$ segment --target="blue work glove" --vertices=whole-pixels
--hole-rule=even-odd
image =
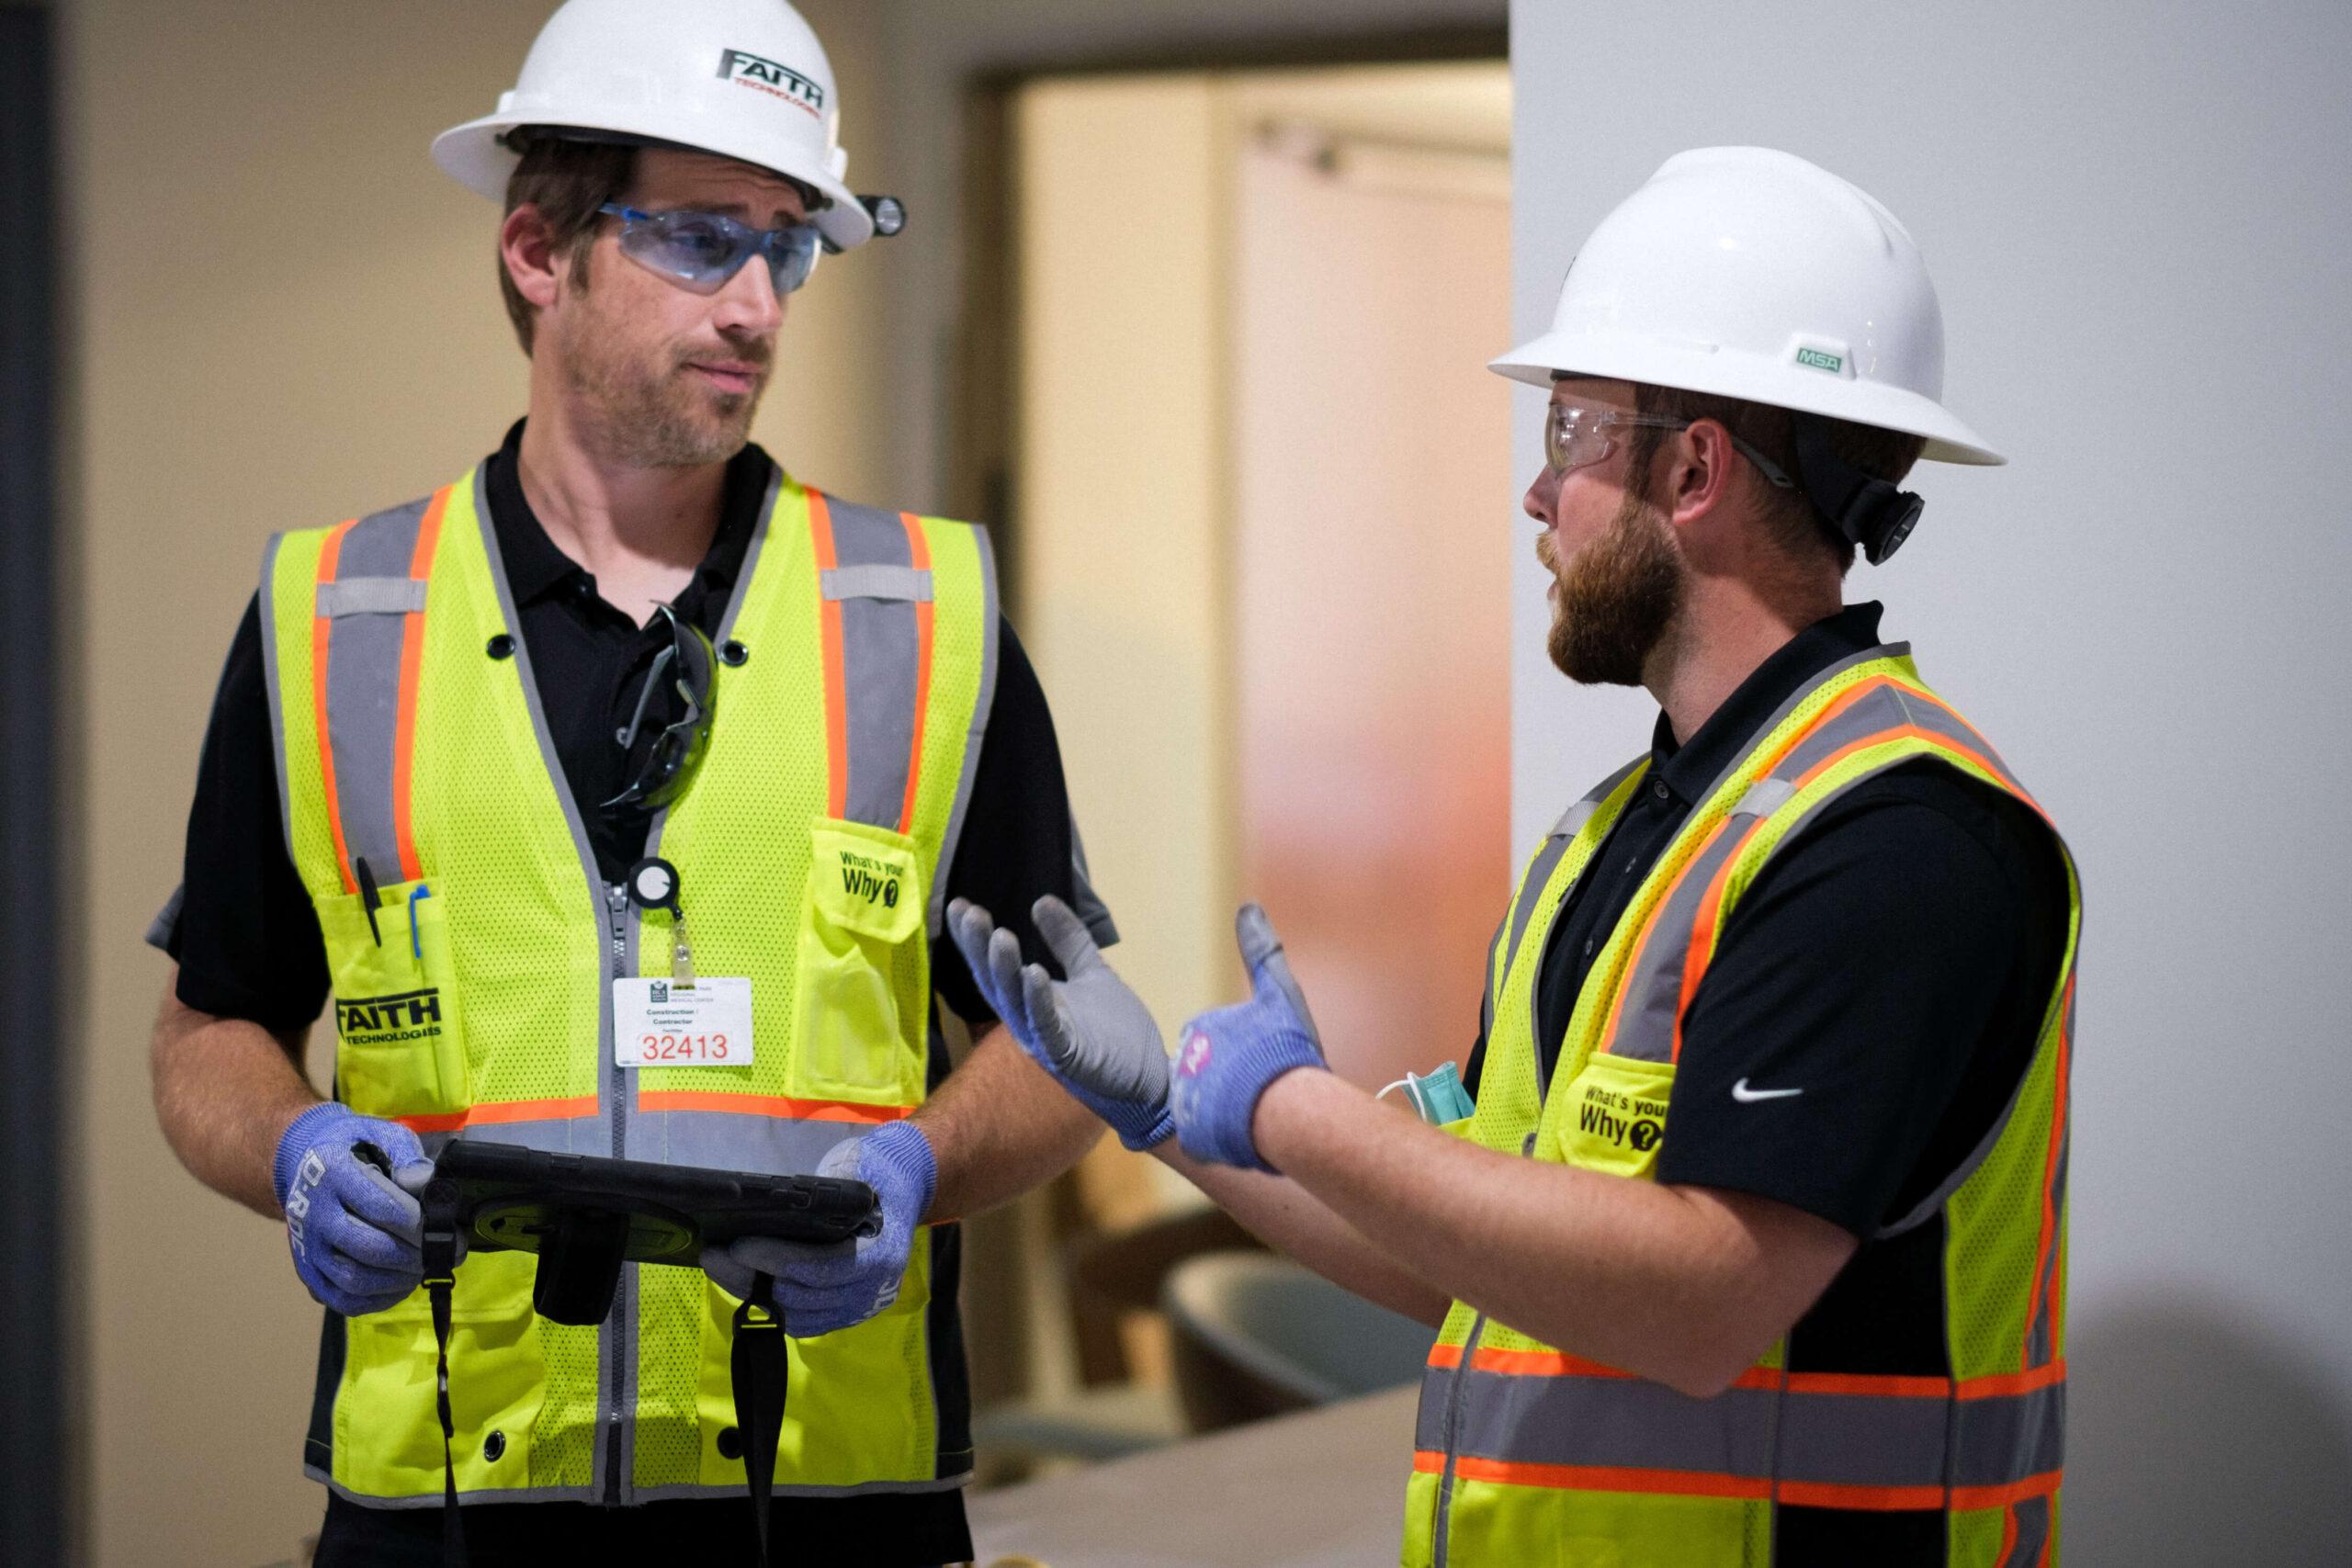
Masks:
[[[930,1207],[936,1185],[936,1160],[927,1137],[914,1122],[888,1122],[869,1134],[842,1141],[821,1158],[816,1175],[861,1180],[876,1191],[883,1217],[879,1233],[844,1244],[820,1245],[751,1236],[702,1251],[701,1263],[707,1276],[739,1300],[749,1299],[758,1272],[772,1276],[775,1300],[787,1336],[802,1339],[854,1326],[895,1303],[917,1229]]]
[[[413,1292],[422,1278],[422,1214],[418,1201],[402,1184],[419,1188],[434,1169],[413,1132],[395,1122],[362,1116],[332,1100],[302,1111],[281,1136],[273,1161],[273,1186],[287,1219],[289,1244],[298,1273],[314,1299],[346,1317],[381,1312]],[[359,1144],[374,1145],[391,1168],[390,1175],[354,1151]]]
[[[1260,1097],[1276,1078],[1296,1068],[1326,1068],[1317,1031],[1275,932],[1260,905],[1243,905],[1235,920],[1238,943],[1254,991],[1248,1002],[1203,1013],[1188,1022],[1181,1037],[1170,1092],[1172,1114],[1182,1149],[1196,1159],[1267,1171],[1274,1169],[1258,1154],[1251,1138],[1252,1119]]]
[[[1057,1079],[1069,1093],[1114,1131],[1127,1149],[1147,1150],[1164,1141],[1175,1130],[1167,1108],[1168,1066],[1162,1036],[1148,1010],[1103,959],[1082,921],[1057,897],[1038,898],[1031,911],[1038,931],[1068,978],[1056,982],[1041,964],[1023,964],[1017,937],[995,927],[988,910],[959,898],[948,905],[948,928],[982,995],[1029,1055]]]

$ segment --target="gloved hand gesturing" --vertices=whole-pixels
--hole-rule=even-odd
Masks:
[[[273,1186],[287,1219],[289,1244],[298,1272],[312,1297],[335,1312],[351,1317],[382,1311],[403,1300],[422,1280],[422,1214],[418,1201],[401,1183],[420,1188],[434,1169],[413,1132],[395,1122],[362,1116],[332,1100],[313,1107],[299,1115],[281,1136],[273,1161]],[[384,1155],[394,1174],[389,1176],[354,1150],[365,1143]]]
[[[848,1246],[823,1246],[762,1237],[744,1237],[725,1247],[706,1247],[700,1259],[707,1275],[740,1300],[749,1298],[759,1272],[772,1277],[774,1300],[789,1337],[812,1337],[862,1323],[895,1303],[918,1226],[929,1210],[936,1188],[937,1162],[926,1135],[914,1123],[901,1120],[839,1143],[821,1158],[816,1175],[861,1180],[876,1191],[882,1213],[882,1229]]]
[[[1147,1150],[1164,1141],[1174,1129],[1168,1111],[1168,1061],[1159,1029],[1142,1001],[1106,963],[1082,921],[1058,899],[1048,895],[1032,907],[1035,927],[1068,978],[1056,982],[1041,964],[1023,964],[1017,937],[995,927],[988,910],[959,898],[949,902],[946,923],[983,997],[1025,1050],[1078,1100],[1112,1128],[1129,1150]]]
[[[1317,1031],[1278,938],[1260,905],[1243,905],[1235,920],[1238,942],[1254,990],[1250,1001],[1201,1014],[1188,1022],[1181,1037],[1170,1090],[1173,1121],[1183,1150],[1195,1159],[1272,1171],[1252,1143],[1251,1124],[1258,1100],[1274,1079],[1294,1069],[1326,1067]]]

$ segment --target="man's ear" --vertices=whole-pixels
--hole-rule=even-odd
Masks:
[[[1729,493],[1737,456],[1725,427],[1714,420],[1700,420],[1677,434],[1666,453],[1673,458],[1667,473],[1668,491],[1666,502],[1671,522],[1677,525],[1694,524],[1713,513]]]
[[[549,229],[537,207],[526,202],[506,215],[500,232],[500,254],[510,276],[523,299],[537,310],[546,310],[553,304],[560,289],[561,265],[553,247]]]

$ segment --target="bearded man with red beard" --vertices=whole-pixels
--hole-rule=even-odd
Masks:
[[[1475,1104],[1436,1127],[1406,1118],[1327,1071],[1315,1023],[1264,911],[1245,906],[1237,926],[1252,998],[1190,1020],[1170,1060],[1154,1021],[1058,909],[1036,911],[1069,979],[1056,982],[981,910],[951,905],[951,929],[1016,1035],[1077,1094],[1172,1115],[1159,1156],[1272,1243],[1354,1291],[1434,1325],[1408,1484],[1404,1563],[1702,1568],[2054,1563],[2063,1447],[2068,1085],[2080,893],[2064,845],[2016,775],[1842,587],[1858,549],[1882,563],[1917,524],[1922,502],[1898,487],[1915,461],[2000,462],[1942,403],[1942,316],[1916,243],[1887,209],[1843,180],[1785,152],[1724,147],[1679,154],[1600,223],[1569,268],[1551,331],[1493,366],[1546,392],[1544,465],[1525,495],[1552,586],[1551,660],[1574,682],[1645,687],[1661,707],[1649,749],[1572,804],[1530,859],[1496,933],[1464,1082]]]

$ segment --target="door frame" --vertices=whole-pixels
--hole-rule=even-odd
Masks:
[[[0,231],[0,744],[8,764],[0,770],[0,994],[8,999],[7,1027],[0,1034],[0,1341],[22,1374],[0,1382],[0,1561],[30,1565],[65,1562],[75,1537],[71,1499],[81,1470],[69,1413],[82,1407],[79,1356],[66,1327],[68,1106],[63,1005],[74,958],[68,934],[81,900],[61,846],[64,735],[60,632],[62,361],[59,240],[56,14],[47,6],[0,3],[0,209],[10,220]]]

